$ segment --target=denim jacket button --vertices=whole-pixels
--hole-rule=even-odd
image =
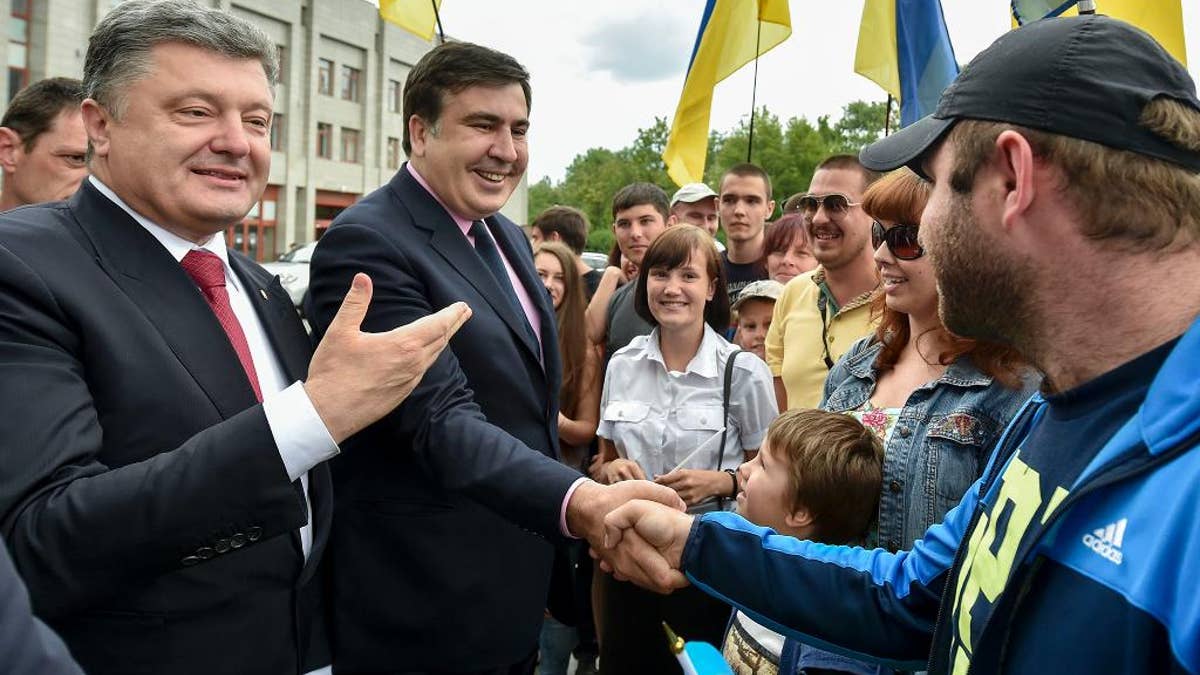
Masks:
[[[911,435],[911,430],[906,426],[900,426],[897,431],[902,438],[907,438]]]
[[[898,493],[902,490],[902,486],[900,482],[896,480],[892,480],[888,488],[894,493]]]

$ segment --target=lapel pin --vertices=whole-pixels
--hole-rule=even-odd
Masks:
[[[269,300],[268,294],[265,290],[260,288],[260,293],[262,296],[264,300]]]

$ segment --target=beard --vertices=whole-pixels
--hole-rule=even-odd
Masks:
[[[948,216],[937,228],[939,234],[928,247],[939,293],[939,315],[944,326],[954,334],[964,337],[1006,344],[1020,350],[1032,346],[1034,335],[1034,314],[1027,282],[1032,278],[1029,263],[1006,256],[1002,246],[993,240],[980,228],[970,207],[969,196],[955,193],[952,198]]]

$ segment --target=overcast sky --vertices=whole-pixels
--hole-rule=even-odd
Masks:
[[[529,177],[532,182],[546,176],[560,181],[570,160],[591,147],[623,148],[657,116],[672,120],[704,4],[703,0],[602,0],[598,1],[564,0],[443,0],[442,21],[448,35],[500,49],[515,56],[532,74],[533,99]],[[793,36],[760,59],[757,102],[781,117],[838,115],[843,105],[857,99],[882,101],[886,96],[879,87],[852,71],[863,0],[790,0]],[[942,0],[957,60],[964,64],[1010,26],[1007,0]],[[725,131],[749,114],[753,67],[747,67],[716,87],[711,128]],[[1192,77],[1200,75],[1200,0],[1182,0]]]

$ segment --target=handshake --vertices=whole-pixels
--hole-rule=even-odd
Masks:
[[[568,525],[572,533],[587,537],[594,557],[600,560],[601,568],[622,580],[630,581],[646,589],[665,594],[684,587],[690,583],[680,570],[682,554],[695,517],[685,513],[685,504],[675,491],[662,485],[643,480],[629,480],[607,485],[588,482],[581,485],[572,496],[568,508]]]

